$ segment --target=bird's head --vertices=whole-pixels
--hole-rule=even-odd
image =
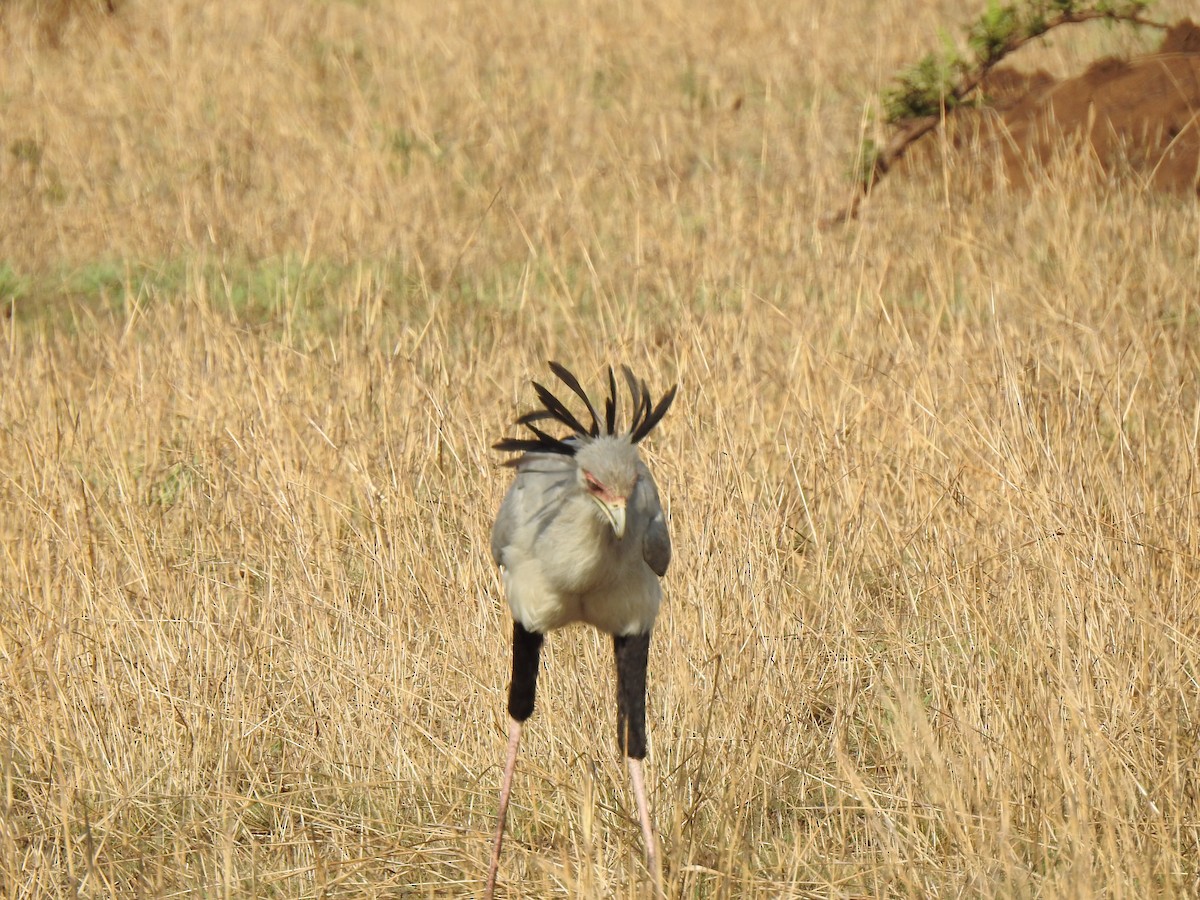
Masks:
[[[613,436],[604,435],[591,440],[578,449],[575,456],[578,467],[579,486],[596,504],[598,510],[609,522],[617,539],[622,539],[625,533],[627,504],[637,482],[639,458],[637,448],[625,435]]]
[[[618,393],[613,368],[608,369],[609,394],[605,399],[603,419],[575,376],[558,363],[550,362],[550,369],[586,406],[591,422],[586,426],[549,390],[537,382],[532,383],[543,407],[523,414],[515,422],[532,432],[533,438],[506,438],[493,445],[498,450],[531,454],[549,453],[575,457],[577,465],[579,488],[597,503],[597,512],[605,516],[619,540],[625,533],[627,503],[637,482],[639,458],[637,445],[657,425],[672,403],[677,389],[675,385],[654,405],[645,381],[638,381],[627,367],[621,367],[633,407],[628,431],[617,431]],[[548,420],[567,426],[572,433],[561,438],[554,437],[534,424]]]

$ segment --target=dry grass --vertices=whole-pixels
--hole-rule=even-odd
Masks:
[[[670,508],[676,555],[652,652],[649,778],[672,897],[1181,896],[1200,890],[1200,579],[1200,213],[1195,202],[1068,175],[1024,193],[963,196],[948,178],[886,185],[854,227],[821,233],[814,223],[840,201],[864,103],[884,75],[934,41],[938,24],[970,16],[951,3],[827,3],[784,11],[753,4],[613,3],[121,2],[113,15],[82,3],[13,4],[0,14],[0,288],[11,301],[0,327],[0,885],[3,896],[470,896],[481,889],[503,745],[508,619],[485,547],[506,474],[490,450],[547,356],[568,359],[593,378],[607,360],[630,360],[659,388],[678,378],[682,396],[649,447]],[[640,841],[615,744],[609,646],[588,630],[554,634],[519,774],[500,880],[512,896],[640,896],[647,890]],[[1063,66],[1124,38],[1096,28],[1047,50]]]

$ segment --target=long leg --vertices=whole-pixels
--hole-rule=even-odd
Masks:
[[[618,712],[618,746],[627,757],[629,770],[645,844],[647,865],[657,890],[661,895],[661,876],[658,867],[656,842],[650,820],[642,766],[646,753],[645,708],[647,671],[650,634],[630,636],[614,636],[614,652],[617,674]]]
[[[513,641],[512,676],[509,688],[508,710],[510,717],[509,740],[502,782],[497,823],[485,892],[486,898],[493,898],[504,833],[508,804],[517,758],[522,725],[533,714],[540,652],[544,637],[541,633],[528,631],[518,622],[514,621]]]

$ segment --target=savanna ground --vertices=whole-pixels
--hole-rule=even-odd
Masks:
[[[678,380],[681,396],[647,448],[669,508],[676,552],[651,652],[649,782],[670,897],[1179,897],[1200,891],[1200,471],[1200,213],[1194,194],[1160,193],[1069,153],[1022,189],[964,191],[952,166],[886,180],[853,224],[823,232],[816,222],[844,201],[865,111],[888,77],[979,11],[949,2],[724,3],[310,2],[45,3],[12,0],[0,16],[0,669],[0,891],[5,896],[471,896],[482,888],[504,744],[509,618],[486,547],[491,518],[510,474],[491,450],[550,357],[572,363],[595,385],[605,362],[627,360],[659,390]],[[509,896],[645,896],[648,879],[615,734],[609,642],[578,628],[548,641],[538,709],[524,743],[500,884]],[[1094,25],[1058,32],[1018,61],[1065,79],[1102,55],[1144,53],[1161,37]],[[1165,22],[1191,12],[1182,0],[1153,8]]]

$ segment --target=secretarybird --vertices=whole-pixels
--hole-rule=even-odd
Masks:
[[[618,431],[618,389],[611,366],[603,420],[577,378],[564,367],[551,361],[550,371],[585,404],[591,423],[585,424],[545,386],[532,382],[542,406],[515,419],[533,436],[502,439],[493,449],[523,454],[505,464],[517,469],[492,529],[491,545],[514,620],[512,671],[508,702],[511,725],[485,896],[493,897],[522,725],[533,713],[541,645],[547,632],[575,622],[585,622],[613,636],[617,681],[618,746],[626,756],[646,849],[647,867],[658,884],[657,853],[648,810],[642,765],[646,752],[645,717],[646,675],[650,636],[661,602],[660,582],[672,557],[669,533],[654,480],[638,453],[638,445],[660,421],[675,398],[676,385],[654,405],[647,385],[622,366],[632,405],[628,430]],[[547,421],[567,428],[572,433],[559,439],[538,426]]]

